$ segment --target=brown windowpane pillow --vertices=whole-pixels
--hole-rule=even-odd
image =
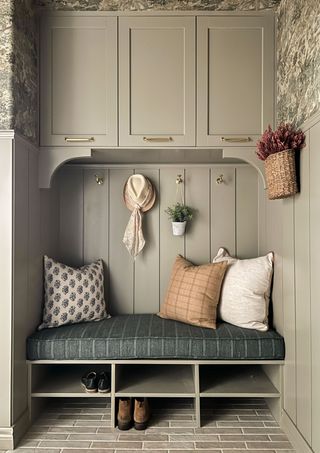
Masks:
[[[188,324],[215,329],[216,327],[216,321],[217,307],[219,300],[222,283],[227,266],[226,262],[196,266],[181,256],[178,256],[173,267],[170,281],[165,300],[158,315],[163,318],[177,320]]]

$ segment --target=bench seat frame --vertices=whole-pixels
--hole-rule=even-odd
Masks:
[[[282,401],[283,360],[221,360],[135,359],[126,360],[42,360],[28,361],[29,420],[31,424],[39,415],[49,398],[100,397],[110,400],[111,406],[111,426],[116,426],[116,417],[117,399],[122,396],[157,398],[192,398],[194,402],[194,415],[195,427],[201,427],[201,401],[205,398],[265,398],[276,420],[280,421]],[[82,390],[79,384],[82,372],[96,369],[110,369],[111,381],[111,391],[107,394],[89,394]]]

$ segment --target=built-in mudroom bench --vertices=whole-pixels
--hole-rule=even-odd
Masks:
[[[160,150],[167,163],[157,163],[159,156],[158,151],[135,151],[134,157],[129,150],[107,151],[94,150],[91,158],[82,157],[56,170],[56,163],[40,159],[41,175],[48,175],[45,183],[51,188],[42,192],[43,217],[45,222],[41,237],[46,245],[44,251],[60,261],[77,267],[100,257],[104,262],[105,298],[112,317],[101,321],[70,325],[37,331],[28,338],[27,346],[29,377],[29,415],[31,420],[37,417],[42,407],[52,398],[99,397],[111,402],[111,424],[115,426],[117,401],[121,397],[190,398],[194,400],[195,426],[201,426],[201,402],[209,398],[232,397],[260,397],[266,399],[275,417],[280,419],[282,370],[284,362],[284,340],[272,327],[266,332],[242,328],[220,322],[216,331],[156,317],[167,290],[172,264],[178,254],[185,255],[196,263],[211,262],[222,243],[232,253],[245,258],[257,257],[262,247],[260,212],[262,208],[265,183],[260,169],[238,159],[224,158],[221,150],[198,149],[196,153],[190,150]],[[129,176],[138,173],[148,176],[160,198],[151,210],[145,214],[143,226],[147,243],[144,252],[133,261],[122,243],[123,230],[128,220],[128,211],[123,200],[123,187]],[[185,236],[174,237],[165,212],[166,207],[177,199],[177,176],[183,180],[182,189],[185,201],[198,210]],[[90,370],[105,371],[111,376],[111,390],[109,394],[86,393],[81,385],[81,376]],[[253,151],[245,148],[244,156],[249,161],[254,158]],[[38,308],[39,320],[41,316],[41,303]],[[129,164],[129,159],[141,161]]]
[[[28,340],[30,409],[32,418],[32,408],[37,406],[39,399],[53,398],[98,397],[111,399],[111,424],[115,427],[117,398],[129,397],[168,398],[190,398],[194,399],[195,426],[201,427],[201,401],[205,398],[251,397],[271,399],[270,405],[273,409],[280,408],[281,384],[281,367],[284,357],[284,342],[282,337],[273,330],[262,332],[236,327],[222,322],[215,331],[191,326],[174,321],[161,319],[154,315],[123,315],[104,320],[99,322],[49,329],[34,334]],[[96,371],[106,370],[111,376],[111,392],[107,394],[93,393],[86,393],[80,383],[81,376],[92,369]]]

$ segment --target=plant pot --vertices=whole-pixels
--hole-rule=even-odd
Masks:
[[[265,172],[268,191],[268,197],[270,200],[286,198],[296,194],[298,191],[295,158],[295,150],[286,150],[269,155],[265,161]]]
[[[172,231],[174,236],[183,236],[185,232],[186,226],[186,221],[182,222],[172,222]]]

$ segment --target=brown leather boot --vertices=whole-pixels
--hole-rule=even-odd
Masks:
[[[135,400],[134,413],[134,426],[136,430],[143,430],[147,428],[147,425],[150,417],[150,413],[149,406],[147,398],[136,398]]]
[[[131,428],[132,424],[132,413],[131,406],[132,408],[131,399],[129,398],[120,398],[119,400],[119,404],[117,418],[118,426],[119,430],[127,430]]]

